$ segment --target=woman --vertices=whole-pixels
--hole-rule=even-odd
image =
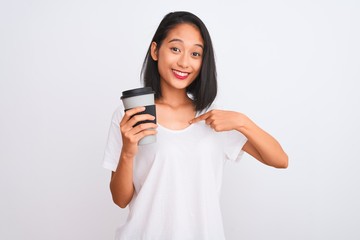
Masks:
[[[197,16],[188,12],[173,12],[166,15],[161,22],[152,40],[145,58],[142,73],[144,85],[154,90],[158,124],[144,123],[133,127],[138,121],[153,120],[153,116],[147,114],[133,115],[145,111],[143,107],[135,108],[125,112],[121,106],[114,112],[104,159],[104,167],[112,171],[110,187],[114,203],[123,208],[129,205],[129,214],[126,223],[117,230],[116,239],[217,239],[225,239],[224,234],[219,200],[224,162],[227,160],[236,161],[246,152],[263,163],[278,168],[287,168],[288,158],[278,142],[270,135],[260,128],[245,115],[239,112],[219,110],[213,104],[217,92],[216,69],[211,38],[205,25]],[[138,146],[138,142],[143,136],[157,134],[157,142],[153,144]]]

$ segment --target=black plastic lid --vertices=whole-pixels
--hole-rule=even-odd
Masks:
[[[121,99],[126,98],[142,95],[150,94],[154,94],[155,93],[152,89],[151,87],[141,87],[143,88],[139,88],[123,91],[122,94]]]

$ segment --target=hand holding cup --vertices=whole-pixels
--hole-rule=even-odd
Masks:
[[[140,88],[128,90],[123,92],[121,99],[123,103],[125,110],[125,115],[120,125],[122,125],[122,133],[123,137],[125,136],[132,142],[136,141],[137,145],[141,145],[153,143],[156,141],[156,137],[154,131],[151,130],[156,127],[156,111],[154,99],[154,91],[149,87],[143,87],[145,88]]]

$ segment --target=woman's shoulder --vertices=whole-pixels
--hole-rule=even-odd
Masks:
[[[219,109],[223,109],[223,107],[219,104],[217,102],[213,102],[211,105],[204,109],[198,112],[198,116],[199,115],[203,114],[212,110]]]
[[[124,108],[122,104],[121,104],[117,106],[116,107],[113,112],[112,117],[113,121],[118,122],[121,120],[124,114]]]

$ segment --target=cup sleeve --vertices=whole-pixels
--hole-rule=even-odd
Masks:
[[[247,138],[241,133],[237,131],[233,130],[231,131],[225,132],[225,151],[226,159],[232,161],[236,162],[240,161],[244,153],[242,149],[244,145],[247,141]]]
[[[116,171],[117,166],[119,161],[121,149],[122,147],[122,139],[120,129],[120,122],[123,116],[124,111],[123,107],[118,107],[114,112],[112,116],[110,127],[108,133],[107,143],[106,144],[103,159],[103,164],[102,166],[106,169],[113,171]]]

